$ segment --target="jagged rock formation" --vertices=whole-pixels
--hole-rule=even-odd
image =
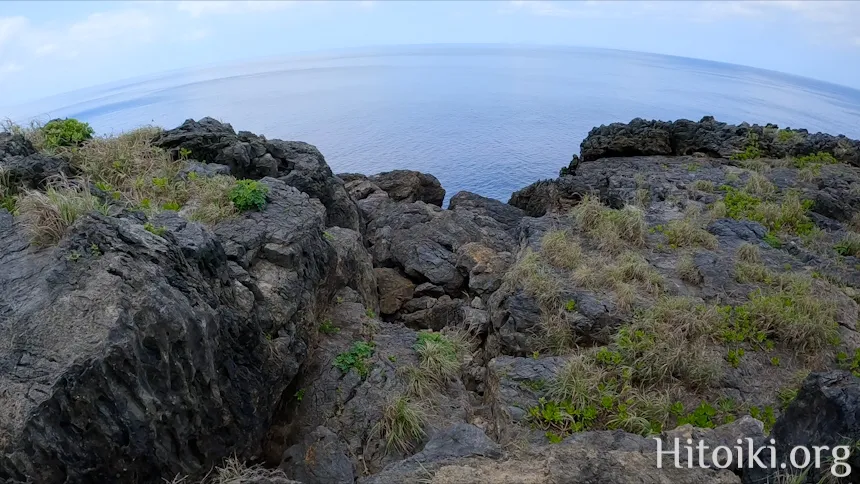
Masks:
[[[77,221],[55,248],[31,246],[20,217],[0,211],[0,482],[162,482],[183,474],[196,481],[230,455],[266,465],[272,475],[240,478],[234,482],[367,483],[578,482],[754,482],[770,473],[757,471],[656,468],[656,442],[642,435],[704,439],[715,446],[770,434],[782,445],[834,445],[833,434],[857,439],[860,338],[857,328],[860,287],[860,246],[852,245],[860,218],[860,141],[803,131],[703,121],[632,121],[593,129],[562,176],[525,187],[505,203],[461,191],[442,209],[445,191],[433,175],[401,170],[375,175],[333,174],[316,148],[301,142],[269,140],[206,117],[161,133],[154,142],[185,163],[179,179],[227,174],[258,180],[268,189],[265,206],[207,227],[166,211],[150,216],[118,205],[107,215],[92,214]],[[0,133],[0,161],[18,187],[39,188],[49,175],[74,172],[66,160],[36,153],[23,137]],[[797,319],[792,325],[751,330],[738,315],[759,312],[786,318],[815,305],[815,327]],[[676,359],[655,361],[654,347]],[[796,374],[817,370],[801,385]],[[793,402],[779,400],[799,388]],[[690,319],[712,326],[692,329]]]

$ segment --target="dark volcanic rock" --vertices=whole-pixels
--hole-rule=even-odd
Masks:
[[[827,446],[831,448],[838,445],[846,445],[850,447],[860,441],[860,379],[848,372],[840,371],[810,374],[804,382],[797,396],[777,421],[772,430],[770,437],[776,441],[777,462],[789,462],[789,454],[795,446],[804,446],[809,450],[814,446]],[[768,471],[757,468],[744,472],[744,483],[752,484],[774,479],[776,471]],[[829,464],[819,471],[813,470],[804,482],[817,483],[830,471]],[[860,455],[852,451],[851,456],[846,462],[854,470],[860,468]],[[849,482],[854,482],[853,472]],[[830,450],[824,456],[830,457]]]
[[[290,185],[321,201],[327,210],[326,217],[327,224],[358,230],[360,221],[357,208],[347,193],[342,180],[333,175],[322,154],[312,145],[296,141],[268,140],[264,137],[241,131],[237,134],[230,125],[207,117],[197,121],[190,119],[177,128],[163,132],[155,141],[155,145],[168,150],[177,158],[181,149],[189,150],[192,158],[198,161],[228,166],[232,174],[238,178],[260,179],[267,176],[280,178]]]
[[[790,130],[791,136],[780,136],[778,128],[774,125],[761,126],[748,124],[732,125],[716,121],[713,117],[707,116],[698,122],[683,119],[671,122],[648,120],[637,118],[628,123],[614,123],[593,128],[580,146],[582,161],[589,161],[603,158],[660,155],[689,155],[700,153],[715,157],[726,158],[743,151],[750,142],[751,136],[755,139],[762,156],[766,158],[782,158],[786,156],[801,156],[819,152],[827,152],[839,160],[860,167],[860,141],[821,133],[810,134],[805,130]]]
[[[397,270],[386,268],[378,268],[374,270],[376,277],[380,298],[380,314],[394,314],[400,309],[404,302],[412,298],[414,289],[414,284],[406,278],[401,276]]]
[[[162,238],[147,231],[137,220],[97,216],[81,219],[57,250],[33,250],[11,216],[0,214],[0,240],[7,249],[0,253],[0,463],[0,482],[161,482],[162,478],[204,471],[231,453],[245,458],[254,455],[284,389],[296,374],[307,353],[306,334],[312,322],[305,319],[325,283],[336,253],[323,237],[324,213],[322,205],[279,180],[263,179],[270,188],[268,208],[218,226],[223,244],[203,227],[169,215],[162,219],[168,229]]]
[[[355,472],[353,464],[348,456],[348,449],[338,436],[326,427],[320,426],[305,436],[301,443],[291,446],[284,454],[281,466],[291,477],[305,484],[353,483],[355,479]]]
[[[369,177],[370,181],[387,193],[392,200],[397,201],[413,202],[420,201],[441,207],[445,196],[445,191],[436,177],[432,175],[410,170],[394,170]]]
[[[36,151],[30,142],[22,135],[0,132],[0,174],[4,174],[12,186],[23,186],[27,188],[36,188],[44,184],[45,180],[51,177],[70,174],[69,162],[63,158],[45,155]]]

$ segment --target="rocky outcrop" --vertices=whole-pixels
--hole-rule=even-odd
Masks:
[[[359,215],[354,203],[345,190],[343,181],[333,175],[322,154],[313,146],[306,143],[295,141],[270,140],[246,131],[235,132],[231,125],[208,117],[197,121],[190,119],[177,128],[162,132],[153,144],[169,151],[177,159],[181,154],[199,162],[229,166],[230,173],[238,178],[259,179],[266,177],[278,178],[321,201],[326,208],[327,225],[359,230]]]
[[[160,218],[167,231],[160,237],[146,230],[139,219],[95,216],[83,219],[56,250],[33,250],[13,217],[0,214],[0,239],[8,249],[0,253],[0,281],[0,380],[0,480],[47,482],[158,482],[162,477],[204,471],[227,455],[252,456],[266,430],[277,402],[307,355],[308,316],[337,256],[323,236],[325,213],[322,205],[282,181],[265,178],[270,190],[268,209],[222,224],[213,232],[169,214]]]
[[[829,153],[839,160],[860,167],[860,141],[821,133],[812,134],[803,129],[793,130],[781,130],[775,125],[769,124],[765,126],[747,124],[733,125],[716,121],[712,116],[706,116],[698,122],[683,119],[671,122],[648,120],[637,118],[628,123],[614,123],[593,128],[580,146],[582,161],[590,161],[602,158],[661,155],[679,156],[700,153],[713,157],[728,158],[743,151],[753,142],[764,158],[782,158],[788,156],[801,156],[821,152]]]
[[[441,207],[445,196],[445,191],[436,177],[432,175],[410,170],[394,170],[369,177],[370,181],[386,192],[391,199],[395,201],[415,202],[419,201]]]
[[[855,470],[860,467],[860,455],[851,450],[860,440],[860,378],[844,371],[813,373],[805,380],[796,397],[776,423],[769,437],[775,440],[777,463],[789,462],[791,450],[799,445],[811,450],[814,446],[826,446],[831,449],[837,446],[846,446],[839,460]],[[744,473],[744,482],[750,484],[775,479],[778,471],[757,468]],[[832,461],[825,462],[822,469],[811,469],[805,482],[819,482],[830,477]],[[833,457],[832,450],[828,450],[824,457]],[[837,471],[844,472],[843,466]]]
[[[63,158],[39,153],[23,135],[0,132],[0,182],[5,182],[12,186],[21,186],[33,189],[42,186],[48,178],[70,174],[69,162]]]

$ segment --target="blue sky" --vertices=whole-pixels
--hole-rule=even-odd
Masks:
[[[15,105],[56,94],[113,81],[187,67],[332,49],[380,45],[444,43],[499,43],[565,45],[614,48],[693,57],[770,69],[860,88],[860,2],[740,1],[693,2],[613,1],[482,1],[414,2],[388,1],[239,2],[227,1],[71,2],[0,2],[0,105]]]

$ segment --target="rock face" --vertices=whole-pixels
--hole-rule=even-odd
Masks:
[[[48,156],[37,152],[29,141],[22,135],[0,132],[0,174],[8,178],[8,182],[12,185],[22,185],[28,188],[36,188],[42,186],[45,180],[54,176],[70,174],[68,161],[60,157]]]
[[[232,126],[207,117],[197,121],[190,119],[177,128],[163,132],[153,143],[169,151],[177,158],[181,150],[187,150],[188,156],[199,162],[210,163],[228,166],[231,174],[239,178],[259,179],[265,177],[275,177],[321,201],[326,208],[326,224],[357,230],[359,225],[359,216],[354,203],[347,194],[342,180],[333,175],[322,154],[313,146],[306,143],[294,141],[270,140],[246,131],[235,132]]]
[[[814,446],[827,446],[831,449],[836,446],[853,446],[860,440],[860,378],[843,371],[822,373],[812,373],[804,382],[796,398],[775,424],[770,437],[775,440],[777,462],[789,462],[789,454],[795,446],[804,446],[809,450]],[[755,469],[744,474],[744,483],[764,482],[776,478],[775,473],[760,469]],[[841,460],[855,470],[860,466],[860,456],[855,452],[848,451],[842,454]],[[830,468],[828,463],[823,469],[811,471],[806,482],[819,482],[830,474]],[[825,456],[832,456],[831,451],[826,451]]]
[[[776,125],[759,126],[744,123],[736,126],[716,121],[713,117],[707,116],[696,122],[684,119],[671,122],[645,120],[638,117],[629,123],[614,123],[593,128],[580,146],[582,162],[603,158],[659,155],[691,155],[698,152],[714,157],[727,158],[744,150],[753,135],[764,158],[782,158],[786,156],[801,156],[821,152],[831,153],[838,160],[860,167],[860,141],[821,133],[810,134],[805,130],[786,130],[781,136]]]
[[[402,170],[395,170],[378,174],[370,177],[370,181],[386,192],[392,200],[397,201],[415,202],[420,201],[441,207],[445,196],[445,191],[436,177],[416,171]]]
[[[85,217],[56,251],[31,249],[19,226],[10,215],[0,215],[0,240],[7,249],[0,253],[0,369],[0,480],[46,482],[158,482],[163,477],[203,471],[229,453],[252,456],[285,386],[296,374],[307,353],[305,315],[326,282],[336,252],[323,237],[325,213],[321,204],[281,181],[267,178],[270,202],[266,210],[216,227],[217,236],[199,225],[172,216],[162,219],[167,231],[162,238],[146,231],[136,218]]]

